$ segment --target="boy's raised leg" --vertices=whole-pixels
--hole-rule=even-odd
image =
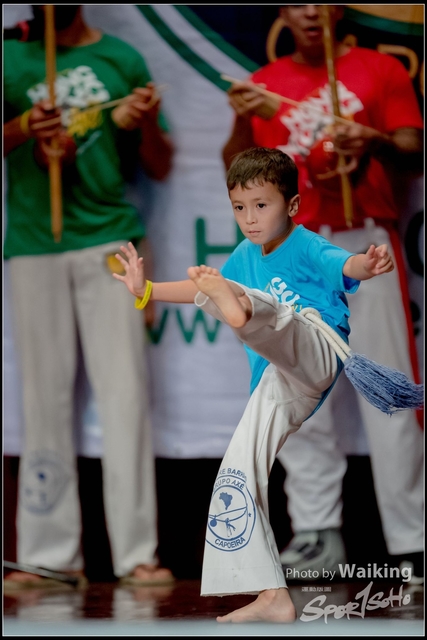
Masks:
[[[221,312],[225,320],[231,327],[240,328],[244,326],[252,316],[252,306],[250,300],[243,291],[240,296],[236,295],[225,279],[217,269],[203,265],[189,268],[187,272],[190,279],[192,279],[200,291],[206,295],[214,302]]]

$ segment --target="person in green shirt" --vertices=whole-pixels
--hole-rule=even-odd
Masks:
[[[142,56],[127,43],[86,25],[80,5],[55,6],[56,57],[55,108],[50,102],[46,74],[46,54],[43,39],[30,42],[8,41],[4,43],[4,152],[7,157],[7,220],[4,251],[10,270],[13,314],[23,382],[24,442],[20,465],[17,525],[17,562],[85,576],[81,543],[81,520],[73,434],[73,395],[79,341],[99,411],[104,434],[103,479],[105,510],[115,576],[124,580],[150,584],[174,580],[170,571],[157,563],[157,513],[154,470],[144,357],[144,325],[122,288],[110,275],[122,267],[114,257],[124,240],[139,243],[146,234],[136,208],[125,199],[125,166],[131,157],[138,158],[146,175],[155,180],[165,180],[171,168],[173,148],[161,109],[159,96]],[[52,236],[49,165],[55,152],[61,160],[62,230],[60,238]],[[15,571],[4,580],[8,587],[43,586],[44,577]],[[44,5],[33,5],[34,19],[44,22]],[[107,110],[95,106],[126,97],[125,101]]]

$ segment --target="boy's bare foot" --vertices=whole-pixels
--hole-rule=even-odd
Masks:
[[[208,296],[216,305],[220,310],[226,321],[231,327],[238,328],[243,327],[251,317],[252,309],[250,301],[242,291],[242,296],[237,296],[231,288],[225,279],[217,269],[201,265],[202,266],[191,267],[187,270],[188,275],[194,282],[200,291]]]
[[[261,621],[267,622],[288,623],[294,622],[296,618],[296,611],[287,588],[265,590],[260,593],[255,601],[224,616],[217,617],[217,621],[222,623],[225,622],[239,623]]]

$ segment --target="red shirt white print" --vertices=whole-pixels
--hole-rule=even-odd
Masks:
[[[264,83],[267,89],[301,103],[298,107],[283,103],[277,114],[271,120],[264,120],[256,116],[251,119],[256,145],[281,149],[294,158],[299,170],[300,190],[302,201],[296,221],[317,232],[322,224],[328,224],[335,230],[346,229],[339,178],[321,183],[313,180],[315,160],[322,157],[322,149],[327,152],[328,146],[322,144],[329,125],[333,123],[332,108],[326,65],[316,67],[294,62],[289,55],[266,66],[253,74],[251,78],[255,83]],[[403,64],[393,57],[373,50],[355,47],[336,60],[337,88],[342,116],[374,128],[384,133],[390,133],[401,127],[423,128],[423,121],[411,80]],[[364,218],[371,217],[378,221],[392,221],[397,219],[398,213],[392,188],[392,181],[381,163],[371,156],[368,166],[361,172],[353,186],[353,222],[355,226],[363,224]],[[326,172],[328,168],[326,161],[324,171],[319,170],[320,174]]]

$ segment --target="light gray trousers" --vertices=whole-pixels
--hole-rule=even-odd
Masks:
[[[102,462],[105,511],[115,574],[119,577],[129,573],[137,564],[153,562],[157,545],[154,463],[152,450],[145,360],[143,315],[134,309],[133,300],[124,286],[113,278],[106,261],[107,255],[116,253],[123,241],[77,251],[71,251],[60,254],[12,258],[10,262],[15,334],[22,370],[24,414],[24,446],[20,466],[17,526],[18,530],[18,561],[55,570],[77,570],[83,567],[81,547],[81,518],[73,436],[73,401],[77,352],[77,332],[80,337],[88,376],[93,388],[103,428],[104,454]]]

